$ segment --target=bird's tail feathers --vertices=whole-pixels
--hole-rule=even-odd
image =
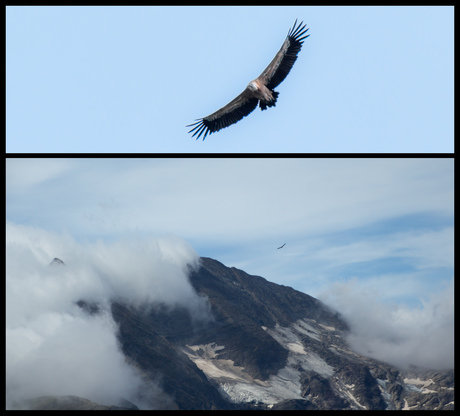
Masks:
[[[276,105],[276,103],[279,93],[280,92],[272,91],[273,100],[269,102],[265,102],[261,100],[259,101],[259,105],[262,111],[267,109],[267,107],[275,107]]]

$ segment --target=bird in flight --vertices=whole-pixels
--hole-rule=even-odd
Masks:
[[[248,115],[256,108],[258,103],[262,111],[270,107],[275,107],[279,93],[273,90],[286,78],[293,66],[302,47],[303,41],[310,35],[305,35],[308,30],[302,22],[297,25],[297,19],[289,32],[281,48],[269,65],[261,74],[260,76],[249,83],[244,91],[228,104],[217,111],[206,117],[196,120],[196,122],[185,127],[193,127],[188,133],[193,133],[192,138],[197,134],[196,140],[204,133],[203,141],[209,133],[211,134],[236,123],[244,117]]]
[[[285,242],[283,245],[277,248],[278,249],[279,249],[283,248],[286,244]]]

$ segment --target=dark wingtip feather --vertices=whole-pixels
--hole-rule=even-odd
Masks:
[[[309,36],[309,35],[304,36],[309,29],[310,28],[306,28],[305,29],[306,25],[305,23],[304,25],[302,20],[296,27],[297,22],[297,18],[294,24],[288,33],[288,38],[293,39],[291,40],[297,41],[302,43],[303,40]]]
[[[193,131],[192,137],[196,136],[197,134],[196,140],[198,140],[202,135],[204,132],[203,140],[206,140],[205,139],[208,134],[212,134],[212,132],[208,125],[205,123],[205,119],[204,118],[200,119],[196,119],[198,120],[194,123],[185,126],[188,127],[194,127],[187,133],[192,133]]]

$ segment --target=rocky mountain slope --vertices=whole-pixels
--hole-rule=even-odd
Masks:
[[[125,400],[117,406],[114,405],[110,406],[105,406],[77,396],[42,396],[27,400],[14,410],[140,410],[134,404]]]
[[[150,398],[155,408],[170,409],[317,409],[454,409],[454,371],[434,372],[418,371],[406,372],[381,362],[357,354],[350,350],[344,339],[348,327],[339,314],[312,297],[291,288],[271,283],[261,277],[253,276],[235,268],[229,268],[211,258],[201,258],[201,268],[190,273],[190,281],[197,293],[209,300],[209,314],[200,318],[192,317],[188,309],[179,307],[172,309],[156,304],[148,311],[140,311],[118,302],[113,302],[111,308],[113,317],[119,327],[118,337],[121,348],[128,362],[139,369],[147,383],[159,384],[161,392]],[[98,313],[97,307],[82,300],[79,305],[90,314]]]

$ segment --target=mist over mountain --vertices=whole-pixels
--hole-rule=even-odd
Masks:
[[[135,242],[125,254],[120,246],[93,247],[92,255],[86,251],[77,258],[87,260],[92,267],[78,265],[56,258],[39,274],[46,290],[66,287],[60,301],[54,300],[51,309],[45,292],[34,301],[35,309],[41,312],[34,319],[16,311],[14,323],[6,334],[16,352],[7,356],[7,402],[10,408],[23,408],[128,409],[444,409],[454,408],[454,370],[438,371],[420,368],[402,369],[362,355],[352,350],[347,342],[351,327],[339,313],[311,296],[205,257],[198,258],[189,247],[181,243],[179,250],[163,241],[149,241],[146,246]],[[156,257],[156,263],[140,255],[155,246],[163,246],[163,255]],[[154,290],[165,292],[160,283],[168,285],[170,293],[162,298]],[[12,286],[10,296],[26,286]],[[148,269],[156,277],[149,284]],[[22,307],[32,313],[33,308],[22,303]],[[130,286],[140,284],[141,290]]]
[[[121,397],[135,397],[141,408],[153,408],[151,401],[137,397],[142,390],[142,397],[152,395],[158,389],[156,379],[145,380],[136,368],[127,363],[117,340],[118,327],[112,316],[111,308],[112,302],[120,302],[139,311],[147,311],[158,302],[172,311],[178,304],[199,320],[207,319],[207,300],[197,295],[188,279],[189,268],[197,267],[199,257],[187,242],[172,235],[155,238],[128,238],[111,242],[98,241],[90,243],[77,242],[69,234],[51,232],[40,228],[7,223],[6,324],[6,391],[7,407],[23,399],[44,396],[79,396],[102,405],[113,405]]]

